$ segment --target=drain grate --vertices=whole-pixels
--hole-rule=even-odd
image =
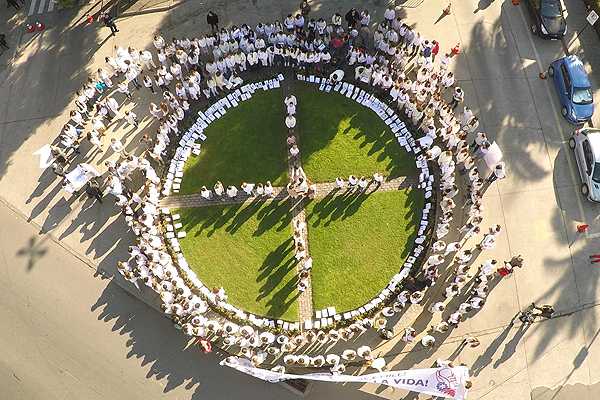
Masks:
[[[279,383],[289,390],[301,396],[301,397],[305,397],[311,389],[313,382],[308,380],[300,379],[290,379],[292,380],[287,380]]]

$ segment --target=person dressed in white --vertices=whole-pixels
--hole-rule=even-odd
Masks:
[[[425,335],[421,340],[422,345],[426,347],[433,347],[435,343],[435,338],[431,335],[427,334],[429,335]]]
[[[295,103],[290,102],[287,106],[287,111],[288,115],[292,115],[296,114],[296,108],[294,104]]]
[[[368,185],[368,183],[365,177],[363,175],[358,182],[358,192],[361,193],[365,190]]]
[[[296,119],[292,114],[288,114],[288,115],[286,118],[285,123],[288,129],[293,129],[296,125]]]
[[[219,181],[218,180],[214,186],[214,190],[215,194],[221,198],[223,200],[224,200],[222,197],[224,193],[224,188],[221,182]]]
[[[294,105],[292,106],[296,106],[297,105],[297,101],[296,97],[292,94],[288,94],[284,100],[284,104],[289,107],[290,103]]]
[[[429,311],[432,313],[443,313],[443,312],[445,309],[445,304],[442,302],[436,302],[429,307]]]
[[[273,193],[273,188],[270,181],[267,181],[264,188],[265,195],[268,197],[272,197]]]
[[[337,177],[335,180],[335,188],[338,189],[338,190],[343,188],[344,186],[344,181],[342,177]]]
[[[226,192],[230,199],[231,198],[235,198],[237,195],[238,191],[236,187],[234,186],[228,186],[227,190]]]
[[[212,191],[206,188],[206,186],[202,186],[200,194],[201,194],[201,196],[207,200],[211,200],[213,199],[213,195]]]
[[[384,179],[383,175],[379,172],[378,172],[373,175],[373,180],[377,185],[378,187],[383,183]]]
[[[255,184],[243,182],[241,188],[242,186],[242,190],[249,196],[254,196],[253,189],[254,191]]]
[[[354,189],[358,183],[358,178],[354,175],[350,175],[348,179],[348,188],[350,189]]]

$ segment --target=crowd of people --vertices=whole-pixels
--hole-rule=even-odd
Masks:
[[[485,156],[490,143],[485,134],[477,131],[479,122],[468,107],[463,107],[459,115],[454,112],[466,97],[449,70],[452,58],[447,52],[436,61],[440,46],[435,40],[429,41],[395,15],[393,6],[387,9],[382,22],[373,30],[369,12],[352,9],[343,17],[338,12],[330,18],[310,18],[310,7],[306,2],[300,14],[276,22],[259,23],[254,30],[247,25],[219,28],[216,14],[206,17],[213,31],[197,38],[174,38],[169,42],[157,34],[153,41],[157,63],[152,52],[115,46],[112,54],[77,94],[74,110],[59,137],[60,146],[51,146],[55,159],[52,170],[70,184],[66,177],[71,161],[80,151],[80,142],[86,137],[96,151],[103,151],[102,137],[106,134],[106,124],[123,119],[136,130],[140,128],[138,116],[131,110],[124,111],[116,96],[133,103],[133,92],[145,87],[152,96],[162,94],[162,100],[150,103],[149,114],[160,122],[156,134],[145,133],[140,142],[142,155],[134,156],[118,138],[112,138],[110,147],[119,157],[117,161],[107,161],[103,188],[96,173],[80,166],[84,175],[91,175],[85,191],[100,201],[105,192],[111,193],[136,237],[136,245],[129,248],[130,261],[119,263],[118,268],[125,278],[139,287],[140,280],[161,295],[164,310],[187,335],[202,336],[215,328],[202,315],[208,308],[207,300],[217,305],[226,298],[223,288],[211,290],[203,301],[187,287],[164,248],[158,224],[160,181],[154,167],[163,164],[171,139],[179,135],[182,122],[190,113],[190,101],[199,101],[202,95],[208,100],[243,83],[240,73],[274,66],[291,67],[302,70],[327,72],[331,64],[347,69],[353,67],[356,83],[372,87],[381,98],[390,101],[422,135],[417,141],[429,160],[437,163],[441,172],[441,218],[436,227],[436,241],[420,275],[408,279],[393,308],[396,312],[410,304],[421,302],[428,287],[435,285],[440,276],[439,268],[450,254],[457,253],[450,263],[456,272],[445,292],[449,299],[468,292],[468,297],[449,315],[432,328],[432,332],[444,332],[460,323],[464,315],[482,307],[489,291],[487,284],[497,273],[502,274],[523,263],[514,259],[499,268],[495,260],[486,260],[475,274],[470,272],[475,250],[462,250],[466,241],[479,235],[483,211],[482,198],[485,185],[506,176],[505,165],[501,162],[487,179],[480,177],[476,162]],[[454,219],[456,205],[453,199],[460,191],[455,169],[462,166],[458,174],[468,178],[467,223],[459,229],[463,239],[447,244],[440,240],[451,231],[449,223]],[[294,169],[287,189],[290,196],[314,196],[316,189],[299,167]],[[298,157],[299,149],[294,135],[296,100],[293,96],[285,99],[288,150],[291,157]],[[201,195],[208,200],[237,197],[238,188],[217,182],[211,190],[202,186]],[[294,227],[295,254],[298,260],[305,259],[305,270],[313,263],[306,253],[302,225]],[[240,187],[249,196],[273,196],[271,182],[256,185],[244,182]],[[492,249],[501,226],[493,225],[477,245],[476,250]],[[312,332],[308,335],[331,338],[362,331],[368,323],[356,323],[350,328],[328,334]],[[141,170],[145,176],[142,187],[137,192],[127,187],[135,170]],[[366,178],[349,175],[348,186],[363,191],[369,183]],[[413,327],[406,327],[403,340],[410,343],[416,341],[417,333]],[[430,306],[430,312],[445,313],[445,301]],[[378,172],[371,180],[379,186],[384,180]],[[449,88],[453,91],[448,103],[442,98]],[[338,188],[345,187],[343,177],[334,180]],[[429,345],[436,339],[430,334],[423,343]],[[174,224],[176,216],[169,216],[167,222]],[[475,135],[470,145],[468,135]],[[298,289],[302,290],[302,275]]]

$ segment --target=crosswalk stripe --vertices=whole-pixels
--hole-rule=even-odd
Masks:
[[[36,0],[31,0],[31,3],[28,15],[29,16],[33,15],[33,14],[35,10]]]
[[[43,13],[45,4],[46,2],[46,0],[41,0],[40,5],[38,9],[38,14],[39,14]]]
[[[48,9],[47,11],[49,12],[53,11],[55,4],[53,0],[50,0],[49,2]]]

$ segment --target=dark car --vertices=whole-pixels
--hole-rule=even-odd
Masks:
[[[564,37],[567,31],[567,25],[563,13],[564,12],[562,4],[559,0],[526,0],[527,5],[532,21],[531,29],[532,33],[537,34],[544,38],[555,39],[559,39]]]
[[[583,63],[579,57],[575,55],[570,55],[554,61],[550,66],[548,70],[548,74],[553,77],[561,103],[561,114],[566,117],[568,121],[574,124],[583,123],[591,119],[594,112],[593,95],[591,84]]]

